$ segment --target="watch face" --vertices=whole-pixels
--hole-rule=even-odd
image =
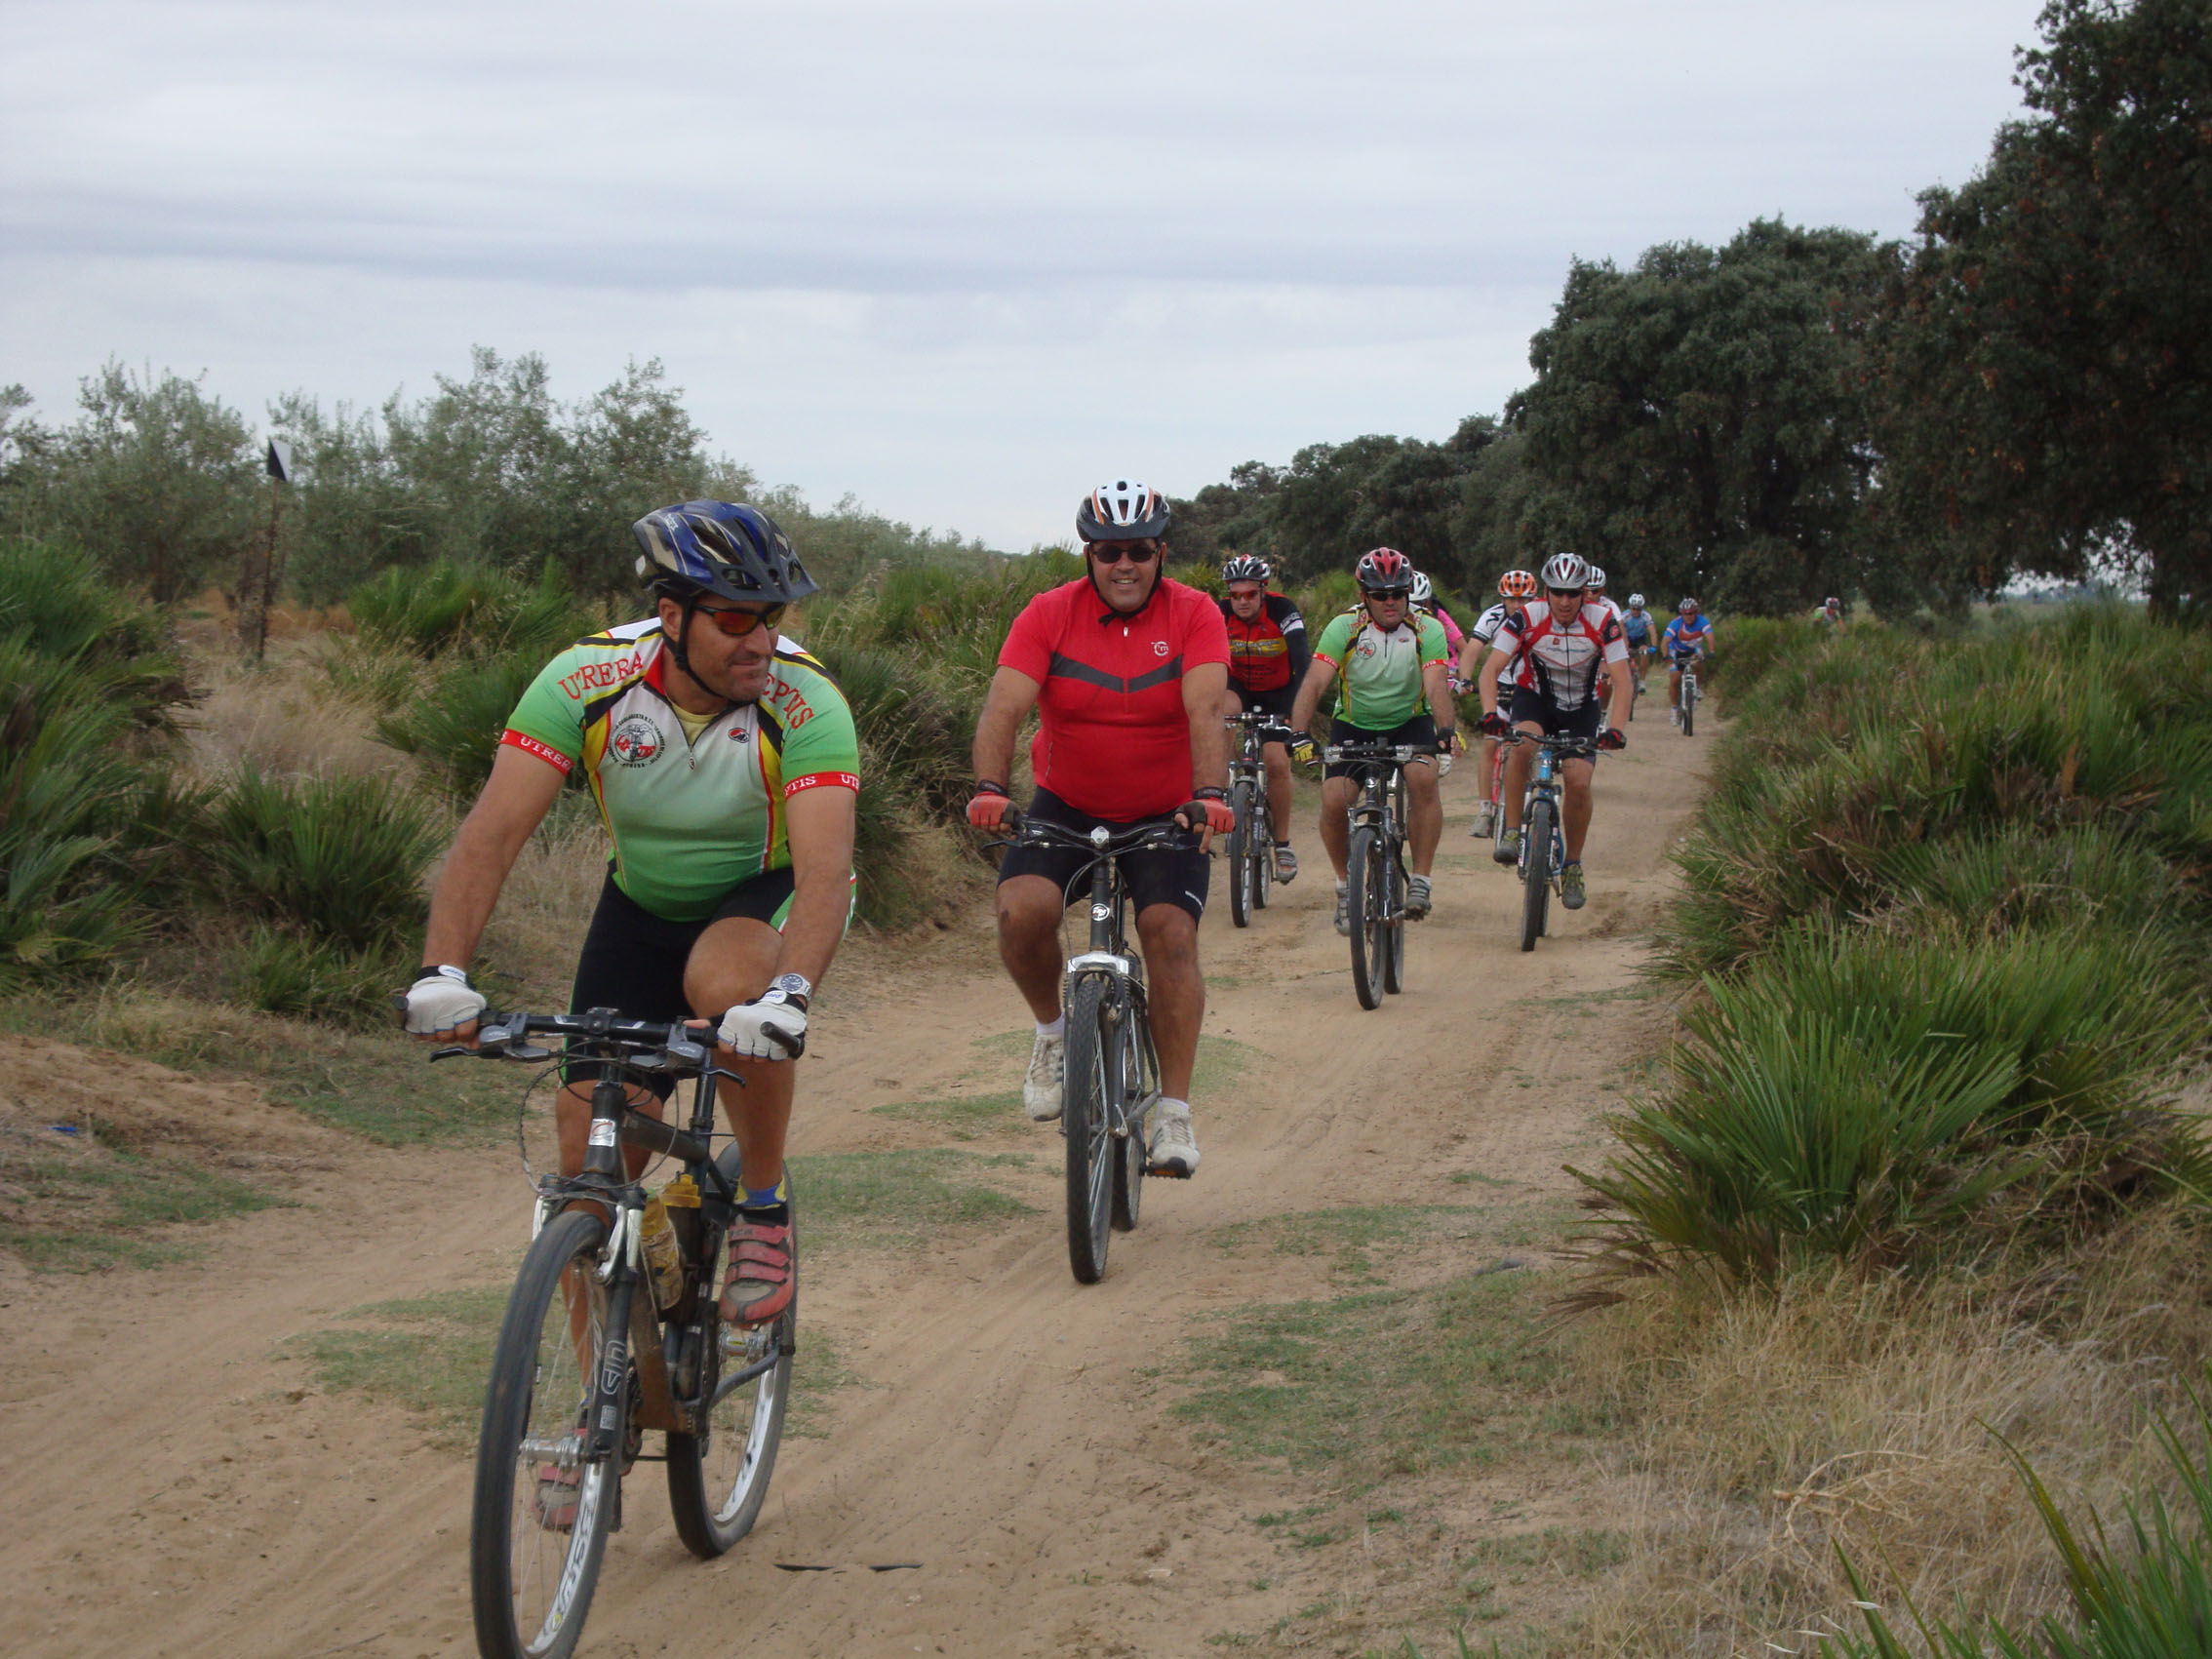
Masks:
[[[781,991],[787,996],[794,996],[804,998],[810,996],[810,983],[804,977],[796,973],[785,973],[774,979],[772,988]]]

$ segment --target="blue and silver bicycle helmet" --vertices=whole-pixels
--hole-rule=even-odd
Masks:
[[[631,527],[642,548],[636,569],[654,590],[682,602],[709,595],[739,602],[786,604],[802,600],[819,589],[802,564],[789,538],[768,515],[749,505],[696,499],[651,512]]]

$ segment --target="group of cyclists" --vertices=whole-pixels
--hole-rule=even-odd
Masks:
[[[640,1020],[711,1022],[743,1177],[721,1317],[739,1326],[769,1323],[790,1305],[796,1274],[783,1157],[811,999],[851,917],[860,750],[850,708],[825,668],[780,626],[816,586],[784,532],[755,507],[702,499],[655,510],[633,526],[652,614],[579,641],[544,667],[508,719],[487,785],[457,832],[433,894],[420,970],[404,998],[406,1029],[427,1040],[472,1043],[488,1003],[467,972],[509,869],[572,773],[581,768],[612,840],[609,871],[577,958],[571,1006]],[[1606,574],[1570,551],[1501,578],[1498,601],[1463,634],[1404,553],[1377,547],[1357,560],[1358,601],[1308,641],[1307,623],[1257,557],[1229,558],[1220,599],[1165,574],[1169,503],[1147,485],[1123,479],[1089,492],[1076,514],[1085,573],[1032,599],[1007,631],[976,728],[967,823],[985,832],[1009,827],[1017,734],[1035,713],[1027,816],[1080,831],[1171,818],[1191,840],[1123,856],[1145,964],[1163,1098],[1150,1116],[1147,1161],[1153,1172],[1188,1178],[1201,1164],[1189,1096],[1205,998],[1197,939],[1208,893],[1209,841],[1233,828],[1226,714],[1256,711],[1275,722],[1265,751],[1276,880],[1292,881],[1291,760],[1312,757],[1316,723],[1333,691],[1328,740],[1435,747],[1407,767],[1408,919],[1429,915],[1442,818],[1439,785],[1459,740],[1455,691],[1471,686],[1480,703],[1486,778],[1501,738],[1575,734],[1620,750],[1655,628],[1639,593],[1623,611],[1605,596]],[[1060,920],[1081,889],[1082,853],[1021,844],[1000,863],[996,905],[999,953],[1036,1026],[1022,1101],[1034,1121],[1060,1117],[1066,1066]],[[1565,765],[1566,905],[1580,907],[1594,762]],[[1337,881],[1336,928],[1346,931],[1348,767],[1327,767],[1320,836]],[[1486,803],[1476,819],[1500,863],[1515,862],[1527,745],[1514,745],[1494,824]],[[564,1086],[554,1105],[563,1175],[582,1168],[592,1083]],[[1713,627],[1686,598],[1657,649],[1705,656]],[[657,1118],[667,1095],[641,1084],[636,1106]]]

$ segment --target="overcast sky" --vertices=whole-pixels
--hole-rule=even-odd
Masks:
[[[586,396],[635,358],[660,357],[716,448],[825,503],[850,491],[877,511],[1015,547],[1066,537],[1077,496],[1109,474],[1187,494],[1241,461],[1375,430],[1438,438],[1527,380],[1526,336],[1547,321],[1570,257],[1630,261],[1654,241],[1723,241],[1754,216],[1905,234],[1919,188],[1965,180],[2017,102],[2011,49],[2033,37],[2036,0],[1363,0],[1363,4],[935,3],[674,4],[5,0],[0,5],[0,382],[22,380],[49,421],[69,415],[77,380],[110,355],[192,375],[256,418],[288,388],[367,404],[466,369],[470,344],[545,354],[561,396]]]

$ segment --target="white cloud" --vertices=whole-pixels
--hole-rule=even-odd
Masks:
[[[1757,214],[1904,233],[1916,188],[1967,176],[2012,104],[2010,47],[2033,27],[2027,4],[1682,4],[1060,5],[229,5],[17,1],[0,20],[0,379],[20,377],[58,414],[77,376],[110,353],[192,372],[249,410],[294,385],[363,402],[463,367],[470,342],[544,352],[570,396],[606,381],[628,356],[663,356],[717,442],[770,476],[1010,543],[1062,533],[1065,503],[1101,468],[1134,467],[1187,491],[1240,458],[1378,428],[1440,435],[1526,377],[1524,338],[1544,321],[1570,255],[1629,259],[1653,240],[1722,240]]]

